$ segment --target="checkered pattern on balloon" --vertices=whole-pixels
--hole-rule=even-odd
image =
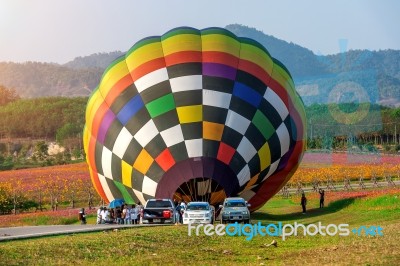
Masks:
[[[288,71],[278,60],[274,59],[262,45],[251,39],[238,37],[226,30],[219,28],[211,28],[200,30],[189,28],[176,28],[158,37],[149,37],[138,42],[123,56],[114,61],[105,71],[98,87],[91,96],[87,105],[84,144],[93,185],[101,197],[108,202],[121,197],[128,203],[142,203],[151,198],[173,198],[177,200],[201,200],[216,205],[229,196],[241,196],[250,202],[252,211],[258,209],[285,185],[297,168],[305,149],[305,114],[303,104],[295,90],[293,81]]]

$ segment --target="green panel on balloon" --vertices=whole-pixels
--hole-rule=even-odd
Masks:
[[[257,110],[254,116],[252,121],[254,124],[267,140],[268,140],[275,131],[275,129],[270,122],[267,117],[265,117],[263,113],[258,110]]]
[[[135,202],[132,197],[129,193],[126,188],[122,183],[115,181],[114,182],[114,183],[118,189],[119,189],[122,194],[126,204],[135,204]]]
[[[163,114],[175,108],[174,98],[172,94],[170,93],[151,102],[147,104],[146,103],[146,108],[147,108],[149,112],[151,117],[153,118]]]
[[[190,28],[180,28],[182,29],[178,29],[168,32],[161,37],[162,40],[164,40],[177,35],[186,34],[190,34],[199,35],[199,30]]]

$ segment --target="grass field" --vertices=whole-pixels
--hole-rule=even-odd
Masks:
[[[318,199],[310,196],[309,205],[310,210],[304,215],[300,213],[300,206],[297,198],[282,199],[281,197],[275,197],[260,210],[253,214],[252,223],[259,221],[263,224],[283,222],[282,224],[298,222],[308,224],[321,222],[323,225],[348,223],[350,229],[362,226],[382,226],[384,236],[375,236],[355,235],[350,232],[350,236],[292,236],[283,241],[281,237],[255,236],[251,241],[247,241],[244,236],[196,236],[188,236],[188,226],[174,226],[154,228],[135,228],[123,230],[41,238],[0,243],[0,265],[162,265],[310,265],[398,265],[400,261],[399,243],[400,239],[400,190],[396,189],[386,193],[371,194],[363,197],[353,197],[328,201],[328,206],[323,209],[317,209]],[[279,246],[265,246],[275,239]]]

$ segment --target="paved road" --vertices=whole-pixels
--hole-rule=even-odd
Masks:
[[[92,232],[125,228],[135,227],[150,226],[168,226],[166,225],[156,225],[150,224],[130,225],[106,224],[104,225],[62,225],[40,226],[30,226],[16,227],[0,228],[0,242],[5,241],[21,239],[38,237],[55,235],[68,234],[80,233],[87,232]]]

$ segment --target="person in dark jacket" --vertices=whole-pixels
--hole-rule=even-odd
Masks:
[[[306,212],[307,199],[304,192],[303,191],[301,199],[301,203],[303,214],[307,213]]]
[[[86,217],[85,210],[86,209],[82,208],[79,213],[79,219],[81,222],[81,224],[86,224]]]
[[[120,207],[117,207],[116,210],[116,214],[117,224],[123,224],[122,213],[122,211]]]
[[[324,190],[320,189],[319,191],[320,197],[320,208],[323,208],[324,206],[324,198],[325,194],[324,196]]]
[[[176,207],[176,211],[178,215],[178,218],[177,223],[182,224],[183,224],[183,215],[181,203],[179,202]]]

